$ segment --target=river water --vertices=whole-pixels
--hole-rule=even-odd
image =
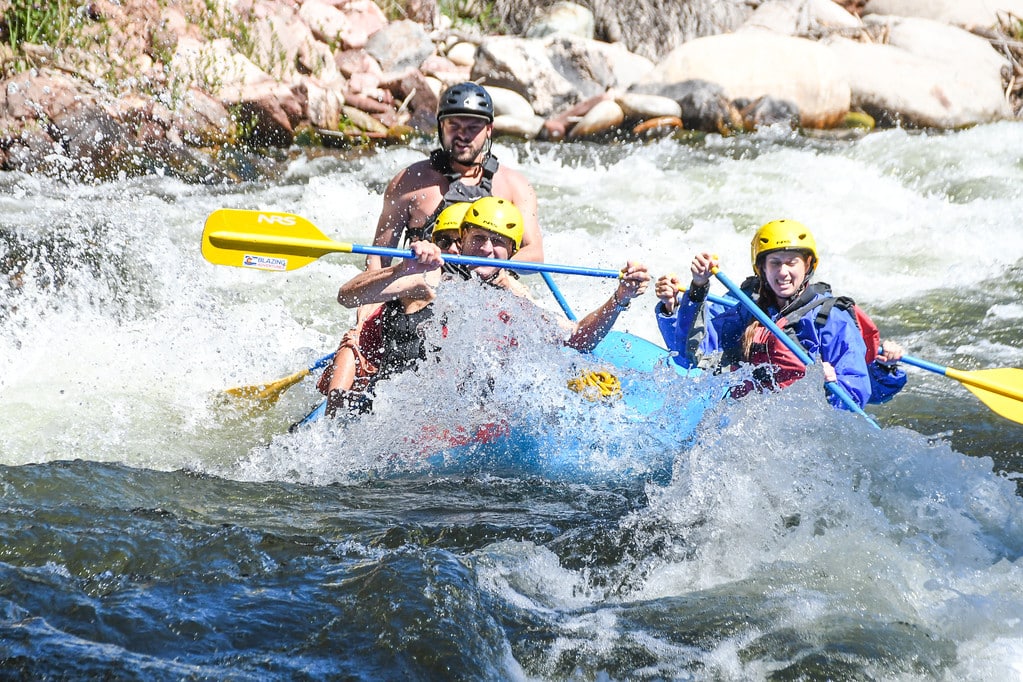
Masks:
[[[668,458],[670,475],[652,481],[633,465],[585,482],[474,473],[437,475],[400,447],[405,435],[436,423],[454,425],[467,415],[463,388],[429,374],[410,378],[370,418],[344,429],[325,423],[292,435],[285,432],[319,397],[308,378],[266,411],[225,401],[223,389],[287,376],[332,349],[351,317],[333,301],[338,285],[358,271],[355,257],[333,254],[288,274],[212,266],[199,254],[203,220],[218,207],[266,209],[300,214],[336,240],[369,243],[386,182],[400,167],[421,157],[426,146],[365,153],[290,153],[270,175],[235,186],[197,187],[157,176],[99,185],[73,185],[11,173],[0,175],[0,482],[0,677],[11,679],[682,680],[818,679],[1023,680],[1023,503],[1017,491],[1023,427],[996,415],[955,381],[911,368],[909,387],[887,405],[869,408],[883,428],[828,408],[814,382],[714,408],[692,438],[668,438],[677,424],[670,410],[638,425],[603,417],[565,398],[563,366],[538,352],[505,366],[503,411],[518,403],[547,410],[556,430],[578,427],[580,457],[600,457],[600,445],[613,441],[636,461]],[[645,261],[655,274],[685,273],[694,250],[713,249],[733,280],[747,274],[749,235],[762,222],[788,216],[812,227],[821,251],[820,278],[861,302],[888,336],[922,359],[966,370],[1023,366],[1023,123],[1004,123],[939,136],[888,131],[846,139],[802,137],[783,131],[615,146],[496,144],[500,159],[519,168],[537,187],[548,262],[617,269],[627,257]],[[608,280],[558,274],[555,279],[576,312],[591,310],[611,293]],[[619,320],[618,328],[657,341],[650,293]],[[488,363],[485,339],[465,338],[459,352],[473,363]],[[542,306],[559,310],[538,276],[525,278]]]

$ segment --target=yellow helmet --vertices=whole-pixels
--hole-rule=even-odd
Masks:
[[[759,264],[759,260],[768,253],[781,250],[795,250],[807,252],[811,255],[810,272],[814,270],[819,263],[814,237],[806,226],[796,221],[787,219],[782,219],[769,222],[763,225],[758,229],[751,242],[751,260],[754,271],[757,275],[761,275]]]
[[[478,199],[470,205],[462,223],[463,230],[469,227],[479,227],[506,237],[514,241],[514,250],[517,251],[521,245],[524,232],[523,217],[518,208],[511,202],[505,199],[491,196]]]
[[[470,202],[456,202],[443,209],[436,219],[432,234],[453,230],[460,230],[463,219],[470,206]]]

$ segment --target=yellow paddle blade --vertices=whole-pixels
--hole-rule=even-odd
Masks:
[[[352,245],[329,239],[311,223],[302,217],[292,214],[275,212],[237,209],[217,209],[206,219],[202,241],[202,255],[213,264],[277,271],[289,271],[304,267],[325,254],[338,252],[352,253]]]
[[[971,371],[964,371],[946,367],[946,376],[959,381],[994,412],[1007,419],[1023,424],[1023,370],[1016,368],[1001,368]]]
[[[303,369],[293,374],[268,384],[263,384],[226,389],[225,393],[237,397],[255,401],[265,401],[268,406],[275,404],[287,389],[300,381],[310,373],[310,369]]]

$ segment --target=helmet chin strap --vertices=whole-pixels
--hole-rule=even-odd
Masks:
[[[494,285],[495,282],[502,272],[503,270],[499,268],[493,273],[485,277],[480,275],[474,270],[473,273],[477,279],[479,279],[481,283],[490,285]]]
[[[486,139],[485,143],[481,151],[482,153],[482,159],[479,164],[481,167],[485,162],[491,155],[492,145],[492,138],[489,134]]]

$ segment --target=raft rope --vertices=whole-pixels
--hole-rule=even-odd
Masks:
[[[579,376],[568,380],[567,385],[570,389],[581,394],[587,399],[595,402],[600,400],[613,401],[622,398],[622,390],[620,381],[617,376],[610,372],[603,370],[583,370]]]

